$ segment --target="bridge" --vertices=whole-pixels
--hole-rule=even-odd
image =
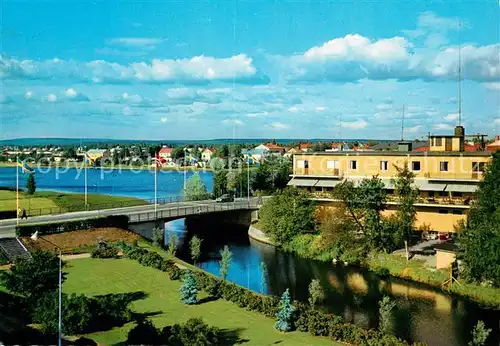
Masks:
[[[262,202],[260,198],[254,197],[249,199],[236,199],[232,202],[218,203],[213,200],[173,202],[164,204],[157,205],[155,210],[155,205],[148,205],[89,211],[71,212],[54,215],[45,215],[33,217],[27,219],[19,220],[19,225],[32,225],[44,223],[84,220],[84,219],[116,215],[127,215],[132,229],[136,228],[136,225],[154,222],[164,222],[181,218],[206,214],[242,210],[250,211],[259,209]],[[0,238],[15,237],[15,228],[17,223],[17,219],[8,219],[6,220],[0,220]]]

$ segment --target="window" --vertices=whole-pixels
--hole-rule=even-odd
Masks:
[[[448,211],[445,209],[439,209],[439,214],[448,214]]]
[[[458,192],[454,191],[456,192],[452,192],[452,196],[455,197],[462,197],[462,192]]]
[[[440,171],[444,172],[448,171],[448,163],[447,161],[443,161],[441,162],[440,163]]]
[[[308,161],[306,160],[298,160],[297,163],[297,168],[308,168]]]
[[[339,162],[336,160],[330,160],[328,161],[327,162],[327,169],[338,169],[339,167]]]
[[[355,170],[357,169],[357,161],[355,160],[351,160],[350,163],[350,169]]]
[[[439,194],[440,197],[449,197],[449,193],[445,191],[440,191]]]
[[[484,172],[485,170],[485,162],[472,162],[472,171],[475,172]]]
[[[388,161],[380,161],[380,170],[385,171],[389,170],[388,169]]]
[[[421,165],[420,161],[412,161],[412,170],[415,171],[420,171],[421,169]]]
[[[463,211],[458,209],[456,209],[452,211],[453,214],[458,215],[462,215],[463,213]]]
[[[435,138],[435,144],[436,142],[435,146],[442,146],[442,138]]]

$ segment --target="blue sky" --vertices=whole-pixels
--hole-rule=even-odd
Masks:
[[[458,42],[462,45],[463,95],[463,122],[467,132],[500,133],[500,5],[498,0],[440,1],[217,1],[23,1],[3,0],[1,9],[0,82],[0,138],[51,137],[150,139],[261,138],[339,138],[400,138],[403,105],[405,109],[405,138],[419,138],[430,133],[449,133],[459,120],[457,98]]]

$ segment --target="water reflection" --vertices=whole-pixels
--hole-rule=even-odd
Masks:
[[[203,257],[199,266],[209,272],[219,275],[220,250],[227,244],[233,253],[232,262],[228,275],[229,280],[258,292],[262,291],[262,273],[260,267],[261,262],[266,263],[268,274],[264,293],[279,295],[288,287],[294,299],[306,301],[308,296],[308,285],[313,278],[319,279],[326,292],[324,308],[335,314],[343,316],[345,320],[365,327],[376,328],[378,324],[378,302],[386,293],[397,301],[397,308],[394,312],[394,331],[396,335],[411,341],[423,341],[431,345],[467,345],[473,325],[481,318],[493,330],[489,339],[489,345],[499,345],[499,325],[500,311],[481,310],[477,305],[449,295],[439,290],[393,278],[383,279],[368,271],[359,268],[342,266],[302,259],[290,254],[279,251],[275,248],[249,239],[245,227],[225,224],[215,225],[207,225],[203,221],[189,220],[179,220],[166,224],[167,228],[177,233],[180,239],[180,248],[179,255],[189,261],[189,251],[188,240],[195,234],[203,239],[202,246]]]

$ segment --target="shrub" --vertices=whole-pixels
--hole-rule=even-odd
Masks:
[[[129,331],[127,339],[127,345],[155,345],[160,344],[160,337],[159,332],[153,325],[149,320],[143,320],[138,322],[136,326]]]
[[[324,290],[323,289],[319,280],[315,279],[313,279],[309,285],[308,292],[309,290],[309,298],[308,300],[311,307],[312,308],[314,308],[316,304],[324,300],[325,296]]]
[[[316,336],[330,336],[334,325],[342,323],[342,318],[334,315],[325,313],[314,309],[308,309],[301,313],[295,324],[297,330],[309,333]]]
[[[191,318],[183,325],[176,324],[172,326],[168,326],[163,329],[161,333],[161,344],[174,345],[213,346],[221,344],[221,332],[218,328],[208,325],[200,318]],[[144,345],[144,342],[140,343]]]
[[[197,297],[198,291],[196,280],[194,276],[190,270],[188,270],[185,275],[183,284],[180,288],[181,300],[184,304],[196,304],[198,301]]]
[[[140,264],[158,269],[161,269],[162,265],[164,261],[164,258],[157,253],[155,252],[146,252],[146,253],[142,255],[139,261]]]
[[[92,250],[91,255],[92,258],[118,258],[118,249],[113,247],[114,248],[108,248],[104,249],[96,248]]]

